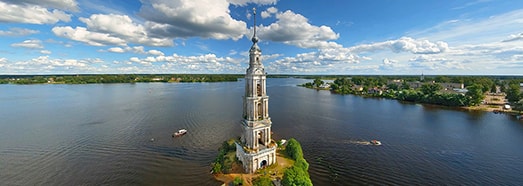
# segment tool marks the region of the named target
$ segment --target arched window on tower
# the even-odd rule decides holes
[[[263,118],[263,114],[262,105],[261,103],[258,103],[258,110],[257,108],[258,114],[257,115],[259,120],[261,120]]]
[[[257,87],[257,94],[258,96],[262,96],[262,93],[261,86],[258,82]]]
[[[263,136],[262,131],[259,131],[258,134],[257,139],[259,144],[265,145],[263,140]]]

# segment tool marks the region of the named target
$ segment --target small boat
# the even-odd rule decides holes
[[[280,140],[281,145],[284,145],[285,144],[287,140],[283,139]]]
[[[180,136],[181,136],[187,133],[187,130],[185,129],[181,129],[176,132],[172,134],[174,135],[172,135],[173,137]]]
[[[369,142],[373,145],[381,145],[381,142],[377,140],[372,140]]]

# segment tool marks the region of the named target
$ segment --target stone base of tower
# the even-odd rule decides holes
[[[236,142],[236,156],[242,163],[244,169],[246,173],[253,173],[257,170],[276,163],[276,147],[267,148],[253,152],[246,152],[243,147],[243,146]]]

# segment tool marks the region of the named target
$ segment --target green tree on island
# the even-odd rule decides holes
[[[257,178],[258,179],[253,180],[253,186],[273,186],[273,183],[270,177],[266,176],[261,176]]]
[[[233,181],[233,183],[235,186],[239,185],[243,185],[243,179],[242,179],[239,177],[235,177]]]
[[[281,184],[284,186],[312,186],[312,183],[306,172],[300,168],[295,166],[293,166],[289,168],[284,172],[283,180],[282,178]]]
[[[519,110],[520,114],[523,110],[523,99],[520,99],[519,101],[514,104],[514,108],[512,109]]]
[[[510,84],[509,82],[509,87],[507,91],[506,92],[506,98],[507,98],[509,102],[513,103],[519,101],[521,98],[520,88],[519,83],[515,82],[511,82]]]
[[[314,79],[313,83],[316,88],[317,88],[324,84],[324,82],[319,78],[315,78],[317,79]]]
[[[505,81],[499,83],[500,88],[500,92],[506,92],[507,84]]]
[[[281,182],[283,186],[312,186],[312,182],[309,177],[308,170],[309,165],[305,159],[303,158],[303,154],[301,146],[297,140],[291,137],[287,143],[287,145],[285,149],[285,153],[291,158],[295,160],[295,162],[293,166],[285,170],[284,175]]]
[[[300,158],[303,158],[303,154],[301,146],[297,140],[293,138],[292,138],[288,140],[285,150],[285,152],[291,159],[296,160]]]
[[[410,85],[405,81],[403,81],[401,87],[403,89],[410,89]]]
[[[491,93],[497,93],[497,88],[496,84],[492,84],[490,90]]]
[[[352,77],[351,81],[356,85],[362,85],[365,80],[366,79],[360,76],[355,76],[353,77]]]
[[[485,98],[484,91],[483,93],[484,89],[483,86],[478,84],[474,84],[472,85],[467,87],[468,93],[467,91],[466,95],[469,99],[469,105],[477,105],[481,103],[481,101]]]
[[[449,77],[445,76],[438,76],[434,78],[435,81],[439,83],[446,83],[451,82],[451,79]]]
[[[421,91],[422,91],[424,95],[428,95],[431,96],[435,94],[443,88],[440,84],[432,83],[426,83],[421,86]]]
[[[396,91],[400,90],[400,87],[396,84],[392,84],[394,83],[390,84],[387,85],[388,89]]]

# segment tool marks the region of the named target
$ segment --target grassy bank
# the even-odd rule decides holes
[[[254,185],[273,186],[273,180],[280,181],[282,185],[312,185],[308,172],[308,167],[309,165],[303,157],[301,146],[297,140],[291,139],[284,145],[279,146],[277,150],[277,158],[276,163],[262,169],[257,170],[254,174],[246,174],[243,169],[241,164],[235,156],[235,147],[233,150],[234,138],[223,143],[219,150],[219,153],[212,166],[212,172],[216,180],[220,181],[226,185]]]

